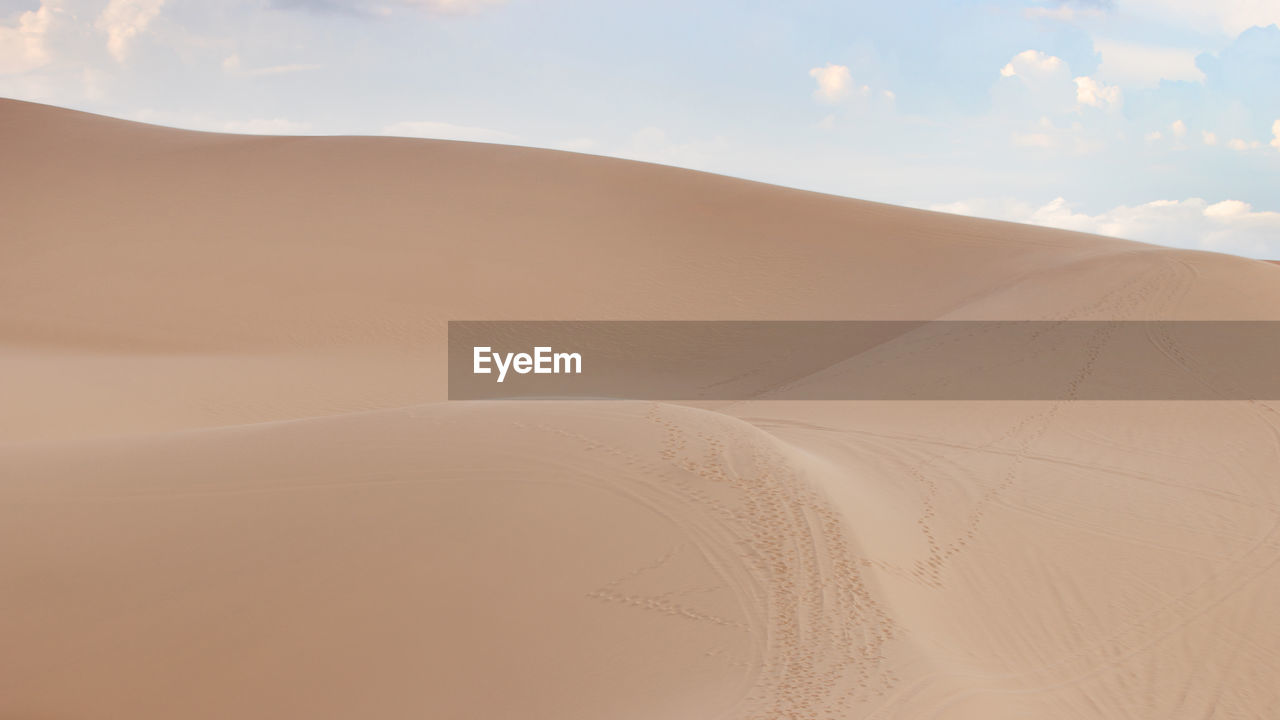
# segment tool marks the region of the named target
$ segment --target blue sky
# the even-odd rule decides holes
[[[523,144],[653,161],[879,201],[1071,228],[1172,245],[1280,259],[1280,0],[1139,0],[950,2],[915,0],[894,3],[538,0],[0,0],[0,95],[175,126],[234,132],[403,135]]]

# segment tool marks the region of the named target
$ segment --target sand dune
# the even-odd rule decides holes
[[[405,139],[228,136],[165,129],[16,101],[0,104],[0,676],[0,718],[689,718],[1264,718],[1280,716],[1280,407],[1264,402],[723,402],[694,407],[648,402],[444,402],[447,319],[1280,319],[1280,268],[1262,262],[855,201],[647,164],[525,148]]]

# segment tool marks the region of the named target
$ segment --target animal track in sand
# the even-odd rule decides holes
[[[718,545],[732,554],[718,569],[728,580],[735,572],[749,574],[747,582],[727,582],[751,607],[746,626],[697,608],[698,593],[715,589],[705,587],[646,592],[634,589],[693,547],[682,546],[588,594],[598,600],[647,611],[738,628],[756,637],[756,680],[745,698],[748,718],[833,720],[845,717],[849,704],[884,695],[898,680],[886,663],[886,647],[901,633],[897,622],[874,596],[853,553],[844,520],[773,443],[773,438],[739,421],[698,411],[654,404],[643,417],[661,430],[653,460],[599,439],[543,423],[537,428],[581,444],[585,450],[608,453],[636,474],[627,484],[675,519],[692,510],[713,519],[715,537],[695,549],[712,558]]]
[[[927,471],[936,463],[947,458],[941,453],[929,452],[924,460],[904,469],[923,489],[920,511],[915,521],[928,549],[927,555],[908,566],[865,557],[859,559],[862,564],[939,589],[944,588],[943,573],[949,562],[976,539],[989,508],[1014,486],[1035,445],[1049,430],[1064,404],[1077,398],[1082,384],[1093,372],[1103,349],[1114,336],[1115,326],[1101,325],[1093,334],[1086,345],[1084,362],[1067,384],[1065,400],[1053,402],[1049,407],[1026,416],[995,438],[972,448],[976,450],[991,448],[1010,440],[1015,443],[1010,463],[997,482],[988,486],[981,494],[958,531],[946,542],[941,541],[934,524],[937,513],[938,481]],[[1156,288],[1164,288],[1179,275],[1166,265],[1146,268],[1118,287],[1103,293],[1098,299],[1046,320],[1065,322],[1106,310],[1123,317],[1142,309],[1156,293]]]

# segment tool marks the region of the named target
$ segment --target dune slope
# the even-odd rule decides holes
[[[450,319],[1280,319],[1280,268],[1266,263],[856,201],[659,166],[526,148],[404,139],[251,137],[177,131],[26,103],[0,100],[0,680],[0,718],[593,718],[1254,718],[1280,714],[1280,485],[1280,408],[1264,402],[736,402],[694,407],[642,402],[448,403],[445,398],[445,322]]]

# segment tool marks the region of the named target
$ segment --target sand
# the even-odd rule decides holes
[[[687,406],[654,402],[446,402],[445,324],[448,319],[1280,319],[1280,268],[1264,262],[888,206],[635,162],[524,148],[410,139],[250,137],[177,131],[16,101],[0,101],[0,708],[0,718],[511,718],[530,719],[885,718],[1263,718],[1280,716],[1280,406],[1265,402],[733,402]]]

